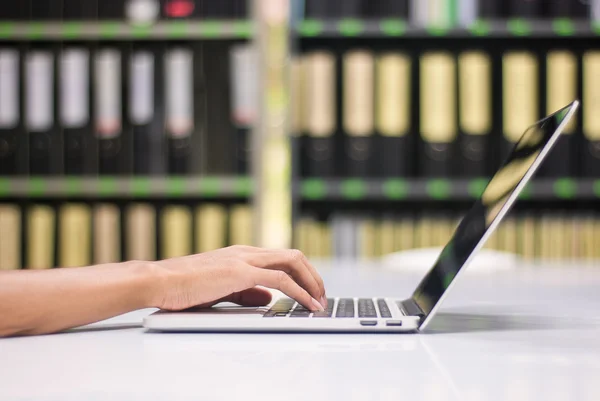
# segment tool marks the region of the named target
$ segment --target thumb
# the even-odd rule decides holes
[[[224,299],[225,302],[230,302],[235,303],[242,306],[263,306],[267,305],[271,302],[272,298],[271,292],[266,289],[261,288],[257,287],[253,287],[240,292],[234,293]]]

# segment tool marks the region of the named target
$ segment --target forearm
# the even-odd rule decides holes
[[[127,262],[79,268],[67,268],[37,271],[31,270],[0,272],[0,336],[44,334],[91,323],[135,310],[153,306],[154,289],[156,285],[156,276],[151,265],[143,262]]]

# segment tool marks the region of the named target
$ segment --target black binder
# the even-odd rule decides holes
[[[510,0],[509,9],[509,17],[533,18],[540,17],[542,14],[543,9],[542,8],[543,4],[542,0]]]
[[[132,152],[132,136],[124,118],[128,114],[126,98],[128,77],[128,45],[111,44],[99,46],[96,52],[94,62],[95,73],[93,89],[95,96],[95,132],[98,139],[99,155],[99,170],[101,175],[118,175],[131,173],[133,169]]]
[[[28,157],[29,151],[28,136],[26,132],[24,122],[25,100],[24,95],[25,91],[24,68],[26,50],[25,46],[0,47],[0,175],[22,175],[27,174],[29,167]]]
[[[192,154],[191,147],[192,136],[196,128],[193,114],[194,106],[194,72],[196,64],[196,56],[190,46],[178,44],[169,48],[165,53],[165,126],[167,139],[168,157],[168,169],[171,174],[188,174],[190,167],[190,159]]]
[[[94,21],[98,19],[98,0],[63,0],[63,20],[87,20]]]
[[[125,0],[98,0],[98,18],[101,20],[125,20]]]
[[[63,155],[63,143],[62,132],[58,125],[58,89],[57,81],[58,75],[58,46],[39,43],[28,50],[25,68],[25,97],[26,107],[25,111],[26,125],[29,137],[29,169],[31,175],[53,175],[62,174],[64,170]]]
[[[74,44],[63,49],[60,56],[59,67],[59,80],[60,84],[59,97],[60,120],[64,138],[64,154],[65,174],[70,175],[95,175],[98,171],[98,148],[93,125],[93,103],[92,88],[93,70],[92,47],[88,44]]]
[[[31,21],[42,21],[46,20],[51,21],[58,21],[62,20],[63,16],[63,0],[45,0],[41,1],[37,0],[31,0]],[[26,2],[26,0],[20,0],[20,2]]]

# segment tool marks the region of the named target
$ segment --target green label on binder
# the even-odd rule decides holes
[[[595,196],[600,198],[600,180],[596,180],[593,186],[593,191],[595,195]]]
[[[234,22],[233,25],[233,31],[237,37],[248,38],[252,36],[252,23],[247,21],[240,21],[238,22]]]
[[[9,22],[4,22],[6,23],[0,23],[0,38],[8,38],[12,36],[14,28],[14,24]]]
[[[364,197],[366,193],[365,183],[361,180],[355,179],[349,179],[351,180],[346,180],[342,182],[341,187],[341,191],[344,197],[350,199],[359,199]]]
[[[131,27],[131,33],[134,38],[145,38],[149,37],[152,31],[151,26],[147,25],[143,24],[145,25],[135,25]]]
[[[556,195],[560,198],[567,199],[571,199],[575,197],[577,192],[577,184],[571,179],[558,179],[554,184],[554,191]]]
[[[363,30],[363,25],[361,21],[354,19],[344,19],[339,25],[339,30],[342,35],[347,36],[356,36],[360,34]]]
[[[9,194],[9,189],[10,183],[8,179],[1,179],[0,177],[0,197]]]
[[[137,197],[142,197],[148,195],[150,191],[150,183],[149,179],[143,178],[136,178],[132,180],[130,189],[132,194]]]
[[[440,37],[438,36],[443,36],[447,35],[448,31],[448,27],[439,25],[432,25],[427,27],[427,30],[430,35]]]
[[[177,178],[173,177],[175,178],[170,178],[167,182],[167,194],[170,196],[177,197],[182,196],[185,190],[185,181],[181,178]]]
[[[403,180],[396,179],[394,180],[389,180],[385,182],[383,187],[383,191],[386,197],[390,199],[405,199],[408,194],[408,184]]]
[[[77,195],[81,193],[81,180],[77,178],[68,178],[66,182],[66,193],[69,195]]]
[[[220,32],[221,26],[221,24],[216,22],[206,22],[202,24],[202,28],[201,30],[204,36],[206,37],[215,38],[213,37],[218,37]]]
[[[81,34],[82,28],[81,24],[75,23],[68,23],[64,25],[63,30],[63,35],[65,38],[72,39],[78,38]]]
[[[216,178],[207,177],[209,178],[204,178],[200,180],[200,191],[203,196],[212,197],[217,196],[220,192],[220,180]]]
[[[168,36],[172,38],[176,38],[183,37],[187,34],[188,30],[188,24],[185,22],[178,21],[180,22],[173,22],[168,25],[167,32]]]
[[[102,178],[99,180],[98,187],[98,191],[101,196],[108,196],[112,194],[116,193],[117,185],[116,180],[112,178]]]
[[[561,18],[553,20],[553,28],[556,34],[563,36],[570,36],[575,33],[575,29],[573,23],[570,19],[566,18]]]
[[[311,199],[321,199],[325,197],[326,193],[326,186],[324,181],[319,179],[306,179],[302,184],[302,194],[304,198]]]
[[[31,23],[28,28],[29,28],[27,33],[30,40],[31,39],[38,39],[43,37],[44,31],[44,25],[43,25],[39,23]]]
[[[472,24],[470,28],[469,28],[472,35],[477,36],[486,36],[489,34],[490,28],[489,23],[485,21],[481,20],[479,20]]]
[[[530,34],[531,30],[529,23],[524,20],[520,19],[512,19],[508,21],[508,29],[513,35],[518,36],[526,36]]]
[[[299,31],[302,36],[308,37],[312,37],[317,36],[322,32],[323,26],[321,22],[316,20],[308,19],[303,21],[299,25]]]
[[[248,177],[240,177],[235,180],[234,187],[234,191],[237,196],[242,197],[247,197],[251,195],[253,188],[253,184],[252,180]]]
[[[101,25],[100,32],[100,36],[105,38],[109,38],[114,37],[117,35],[119,29],[118,24],[114,23],[104,23]]]
[[[439,179],[430,181],[427,185],[427,191],[430,197],[437,199],[446,199],[450,196],[451,186],[447,180]]]
[[[45,192],[45,180],[40,178],[32,178],[29,182],[29,195],[34,196],[42,196]]]
[[[387,19],[389,20],[384,20],[381,24],[380,28],[382,32],[386,35],[391,36],[401,36],[405,34],[406,30],[406,24],[404,20],[394,19]]]
[[[475,179],[477,180],[472,180],[469,184],[469,194],[474,198],[479,198],[483,193],[488,183],[488,180],[484,179]]]

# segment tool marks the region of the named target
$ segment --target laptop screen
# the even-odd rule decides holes
[[[434,265],[418,286],[413,294],[412,298],[427,317],[432,312],[461,269],[478,246],[482,245],[511,205],[516,197],[543,159],[560,134],[561,123],[566,119],[571,117],[579,103],[574,103],[549,116],[527,129],[508,157],[489,182],[482,195],[474,204],[459,224],[450,240],[441,253]]]

